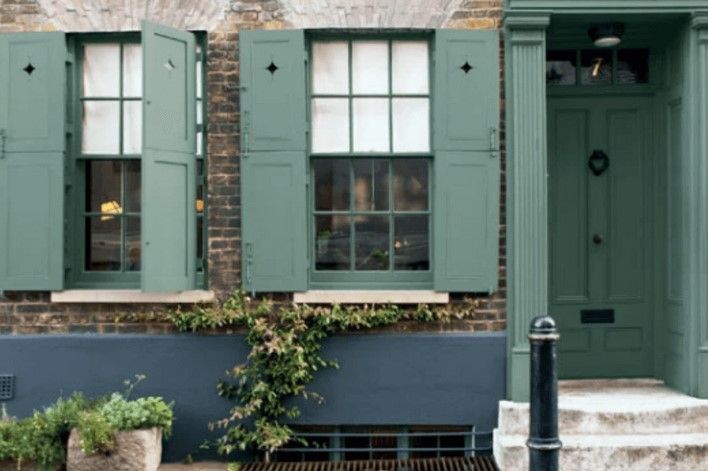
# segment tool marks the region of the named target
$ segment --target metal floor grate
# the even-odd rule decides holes
[[[241,466],[242,471],[499,471],[493,458],[489,456],[479,457],[451,457],[401,460],[373,460],[351,461],[306,462],[247,463]]]

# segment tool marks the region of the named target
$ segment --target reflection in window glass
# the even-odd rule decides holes
[[[89,217],[86,226],[86,262],[85,269],[91,271],[120,271],[121,267],[121,218],[112,216]]]
[[[353,158],[349,159],[314,159],[313,164],[315,187],[315,233],[314,237],[315,269],[325,271],[426,271],[430,269],[429,227],[430,223],[429,201],[429,160],[420,158],[376,159]],[[353,201],[350,209],[350,194]]]
[[[389,266],[389,216],[357,216],[355,220],[355,236],[356,270],[388,270]]]
[[[649,51],[646,49],[625,49],[623,50],[618,50],[617,65],[616,71],[617,75],[616,80],[616,84],[644,84],[649,82]]]
[[[550,85],[575,85],[577,82],[577,55],[575,50],[552,50],[547,51],[546,62],[546,82]]]
[[[126,229],[125,230],[125,252],[126,256],[125,265],[125,271],[141,271],[141,221],[139,217],[127,217],[125,220]]]
[[[581,53],[581,85],[608,85],[612,84],[612,50],[583,50]]]
[[[315,264],[317,270],[349,270],[351,262],[351,238],[350,217],[338,215],[323,215],[315,217]]]
[[[122,209],[121,189],[122,175],[122,163],[118,161],[107,161],[88,161],[86,165],[87,180],[86,191],[86,212],[109,213],[122,214]]]
[[[314,163],[315,187],[315,208],[319,211],[349,210],[350,206],[349,199],[349,181],[350,177],[349,162],[345,160],[334,160],[316,159]]]

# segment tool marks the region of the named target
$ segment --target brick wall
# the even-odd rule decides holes
[[[184,29],[208,31],[207,67],[208,95],[208,286],[222,298],[240,285],[239,100],[238,55],[238,31],[244,29],[269,29],[315,27],[399,27],[500,28],[504,0],[329,0],[322,2],[307,0],[54,0],[0,0],[0,32],[58,30],[70,32],[138,30],[142,17]],[[0,333],[131,332],[161,333],[171,331],[171,326],[157,320],[153,314],[171,307],[160,305],[73,304],[51,304],[48,293],[27,293],[5,292],[0,298]],[[449,309],[464,314],[465,320],[446,325],[410,324],[395,326],[397,330],[505,330],[506,264],[504,181],[502,177],[500,236],[500,290],[491,297],[454,296]],[[504,128],[502,123],[502,176],[504,171]],[[269,296],[277,301],[289,301],[288,296]]]

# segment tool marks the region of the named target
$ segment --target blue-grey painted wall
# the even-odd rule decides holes
[[[339,360],[341,369],[321,371],[311,388],[326,398],[325,404],[301,403],[302,412],[301,423],[350,425],[403,424],[474,425],[480,430],[491,430],[496,424],[498,401],[505,396],[505,333],[444,333],[408,334],[342,335],[330,339],[325,343],[324,356]],[[148,377],[136,390],[135,395],[159,395],[175,403],[176,424],[173,437],[165,446],[164,461],[180,460],[188,453],[193,453],[208,434],[207,423],[225,415],[232,403],[216,396],[215,384],[231,366],[244,360],[248,351],[243,336],[151,335],[86,335],[52,336],[0,336],[0,374],[16,374],[15,398],[6,404],[11,415],[25,416],[33,410],[75,390],[94,396],[123,389],[122,380],[144,373]]]

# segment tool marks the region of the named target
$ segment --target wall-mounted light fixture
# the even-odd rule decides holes
[[[620,23],[608,23],[604,24],[601,24],[594,26],[588,30],[588,33],[595,46],[604,48],[617,46],[620,42],[625,29],[624,24]]]

